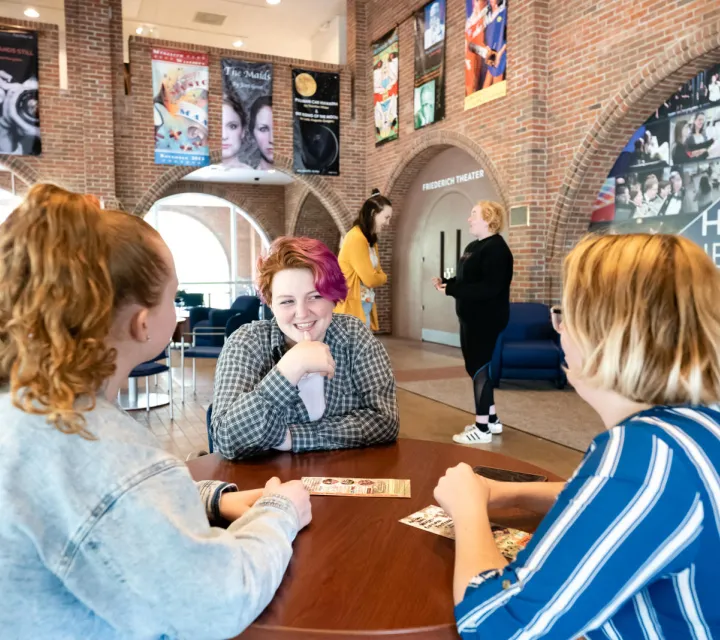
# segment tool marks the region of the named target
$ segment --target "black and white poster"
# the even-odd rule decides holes
[[[310,174],[339,176],[340,136],[339,107],[340,85],[339,74],[292,69],[293,89],[294,172],[300,174]]]
[[[33,32],[13,31],[0,31],[0,154],[21,155],[39,155],[41,151],[41,140],[39,114],[38,60],[37,34]]]
[[[445,59],[445,0],[434,0],[415,13],[414,19],[415,33],[414,106],[414,121],[415,129],[419,129],[443,119],[445,110],[444,87]]]
[[[222,165],[226,168],[254,169],[263,171],[274,170],[274,147],[272,97],[272,65],[268,63],[254,63],[231,59],[222,59],[223,102],[222,107]]]

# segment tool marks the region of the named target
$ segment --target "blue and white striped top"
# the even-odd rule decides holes
[[[583,461],[536,532],[529,546],[504,571],[487,571],[474,578],[456,609],[457,628],[464,639],[530,640],[536,638],[567,640],[579,638],[622,640],[720,640],[720,407],[656,407],[640,413],[595,438]]]

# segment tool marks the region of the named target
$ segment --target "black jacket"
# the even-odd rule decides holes
[[[446,294],[456,299],[456,312],[461,322],[492,331],[502,331],[507,324],[509,317],[510,289],[513,273],[513,256],[504,238],[498,233],[482,240],[475,240],[468,245],[457,266],[456,277],[446,281]]]

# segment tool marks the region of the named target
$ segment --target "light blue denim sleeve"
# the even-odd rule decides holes
[[[298,531],[298,515],[291,502],[282,496],[265,497],[226,530],[210,527],[198,490],[185,465],[178,461],[177,465],[160,464],[121,486],[113,487],[68,544],[58,574],[70,591],[97,614],[118,630],[130,636],[157,637],[227,638],[239,634],[258,616],[271,600],[283,577],[292,553],[292,542]]]

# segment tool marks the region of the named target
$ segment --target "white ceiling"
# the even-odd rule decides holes
[[[282,0],[280,4],[271,6],[264,0],[133,0],[123,0],[123,17],[125,40],[136,33],[138,26],[154,27],[154,37],[167,40],[233,49],[233,42],[241,38],[245,45],[238,50],[309,60],[313,59],[312,39],[338,17],[346,14],[346,0]],[[0,16],[26,20],[23,13],[26,8],[33,7],[40,13],[39,22],[59,24],[64,31],[64,0],[0,1]],[[198,11],[226,17],[220,26],[195,23],[194,19]]]
[[[236,168],[228,169],[219,164],[216,164],[198,169],[185,176],[182,180],[193,181],[227,183],[240,183],[264,185],[285,185],[293,182],[293,178],[289,175],[277,170],[272,172],[260,171],[252,169],[240,169]]]

